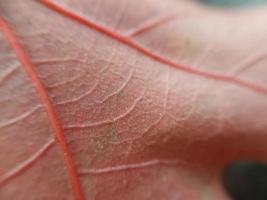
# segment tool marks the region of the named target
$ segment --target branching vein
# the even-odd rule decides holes
[[[22,120],[28,117],[40,108],[42,107],[42,105],[38,105],[30,109],[24,113],[14,118],[7,120],[3,122],[0,122],[0,129],[5,127],[10,126],[16,123],[17,123]]]
[[[92,29],[94,29],[132,48],[138,51],[144,55],[152,59],[161,63],[185,72],[191,74],[192,74],[210,79],[218,81],[221,81],[234,84],[243,87],[247,88],[253,91],[267,95],[267,87],[250,82],[236,77],[232,75],[223,74],[219,73],[215,73],[202,70],[179,64],[160,55],[155,53],[148,49],[142,46],[130,38],[126,36],[121,35],[113,31],[108,28],[91,21],[86,18],[82,16],[78,15],[72,11],[66,9],[48,0],[40,0],[41,3],[51,9],[52,9],[60,14],[69,18]]]
[[[42,158],[55,143],[54,139],[50,139],[46,144],[35,153],[29,158],[15,167],[6,173],[1,177],[0,178],[0,186],[4,185],[5,184],[11,180],[24,172],[28,169],[32,167],[36,162]]]
[[[148,161],[140,163],[129,164],[121,165],[111,167],[92,169],[87,169],[81,170],[80,169],[79,174],[84,175],[97,175],[110,173],[123,171],[127,170],[144,168],[154,166],[160,165],[167,166],[176,166],[180,164],[186,164],[182,162],[177,160],[151,160],[149,161]]]
[[[6,70],[2,75],[1,73],[0,80],[0,85],[4,83],[11,75],[15,73],[15,70],[16,72],[19,68],[19,66],[17,65],[13,65],[13,66],[8,68],[8,70]]]

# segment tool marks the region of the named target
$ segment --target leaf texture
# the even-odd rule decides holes
[[[223,167],[229,162],[236,159],[252,159],[266,161],[267,119],[267,47],[267,21],[266,8],[258,8],[228,11],[206,8],[190,1],[175,1],[145,0],[127,1],[123,0],[57,1],[48,0],[34,1],[1,1],[0,2],[0,133],[0,199],[104,199],[124,200],[131,199],[183,199],[187,200],[204,199],[228,199],[220,185],[220,174]]]

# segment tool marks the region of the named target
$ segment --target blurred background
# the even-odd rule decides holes
[[[232,7],[243,6],[247,6],[260,5],[266,3],[267,3],[267,0],[198,0],[199,2],[211,5],[222,6]]]

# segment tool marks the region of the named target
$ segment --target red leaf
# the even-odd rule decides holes
[[[266,161],[267,117],[267,70],[266,66],[267,17],[265,8],[225,11],[202,7],[191,2],[150,0],[125,1],[121,0],[83,1],[0,1],[0,105],[0,146],[0,199],[7,199],[186,199],[228,199],[220,186],[220,174],[223,167],[229,162],[236,159],[250,159]]]

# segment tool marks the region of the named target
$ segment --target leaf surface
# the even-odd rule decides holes
[[[267,123],[267,33],[267,22],[266,7],[241,10],[219,10],[204,7],[190,1],[174,1],[146,0],[126,1],[122,0],[60,1],[15,1],[1,1],[0,2],[0,102],[1,106],[0,115],[0,199],[125,199],[184,199],[188,200],[203,199],[228,199],[220,185],[220,172],[228,162],[237,159],[250,159],[266,161]]]

